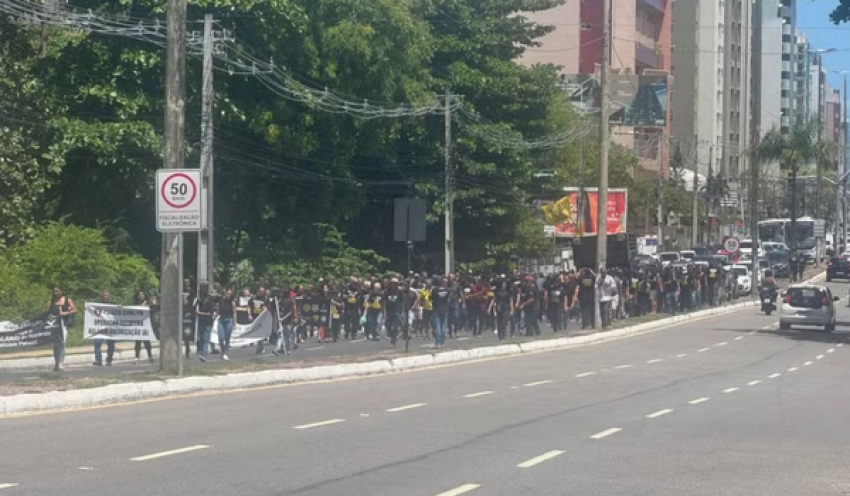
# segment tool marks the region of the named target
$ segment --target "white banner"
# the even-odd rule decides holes
[[[84,334],[84,339],[100,339],[122,341],[155,341],[156,339],[151,326],[150,311],[147,306],[123,306],[99,303],[90,303],[85,303]]]
[[[237,347],[246,346],[260,341],[270,336],[273,328],[272,314],[266,310],[262,310],[264,311],[249,324],[245,325],[234,324],[234,329],[231,335],[231,347]],[[210,342],[217,345],[219,344],[218,329],[218,317],[213,325]]]

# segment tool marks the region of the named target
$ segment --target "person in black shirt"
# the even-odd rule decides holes
[[[545,305],[547,316],[554,333],[562,331],[562,325],[561,318],[564,308],[564,284],[557,278],[554,277],[549,280],[545,293]]]
[[[188,293],[184,292],[182,296],[183,305],[182,306],[182,325],[185,354],[186,359],[190,359],[190,344],[195,341],[196,337],[195,322],[196,318],[195,305],[195,299]],[[107,365],[111,364],[112,358],[111,353],[108,358]]]
[[[674,272],[672,270],[668,269],[665,273],[662,280],[663,286],[663,290],[667,314],[676,315],[677,305],[677,300],[679,288],[679,283]]]
[[[448,319],[450,305],[451,293],[448,288],[447,280],[443,279],[436,280],[430,294],[433,308],[432,315],[432,325],[435,341],[435,346],[439,348],[444,347],[446,338],[446,330]]]
[[[708,267],[706,290],[706,296],[709,306],[713,307],[717,305],[717,299],[718,289],[721,277],[720,270],[713,264]]]
[[[219,303],[219,334],[219,343],[221,350],[221,358],[225,361],[229,360],[227,353],[230,347],[230,341],[236,319],[237,310],[237,306],[232,289],[228,288]]]
[[[529,276],[521,290],[520,299],[523,312],[526,330],[526,336],[537,336],[541,335],[538,323],[538,314],[537,310],[538,300],[538,290],[535,281]]]
[[[408,340],[410,339],[410,328],[414,319],[414,312],[418,302],[419,298],[417,291],[413,287],[416,283],[412,281],[406,281],[402,287],[403,301],[401,319],[403,339]]]
[[[461,310],[463,299],[461,284],[456,279],[454,274],[448,274],[447,287],[449,293],[447,329],[448,337],[457,337],[462,326],[461,317]]]
[[[576,298],[579,303],[581,312],[582,330],[589,328],[595,327],[595,282],[596,276],[590,269],[585,268],[581,270],[576,291]]]
[[[383,296],[385,304],[383,320],[390,340],[390,344],[393,348],[396,343],[401,324],[402,315],[404,304],[404,294],[399,288],[399,279],[393,278]]]
[[[496,325],[499,341],[504,340],[506,337],[509,319],[514,311],[514,303],[508,281],[503,278],[496,283],[496,288],[493,299],[491,300],[489,311],[491,314],[495,313],[496,321]]]
[[[201,283],[199,289],[199,295],[195,309],[197,317],[198,333],[197,352],[201,362],[206,362],[209,351],[210,340],[215,309],[215,304],[209,293],[209,285],[206,283]]]
[[[363,304],[363,299],[356,280],[352,280],[342,296],[344,305],[343,312],[343,317],[344,335],[347,340],[355,339],[360,326],[360,320],[362,313]]]
[[[384,302],[384,298],[382,289],[380,283],[375,282],[372,289],[366,296],[364,303],[367,318],[366,325],[366,338],[375,341],[379,341],[378,317],[383,314]]]

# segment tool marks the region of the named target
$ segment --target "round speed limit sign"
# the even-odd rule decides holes
[[[201,174],[199,169],[164,169],[157,171],[157,202],[157,229],[161,232],[185,232],[198,231],[202,229],[202,222],[200,194]]]
[[[729,237],[724,242],[724,247],[727,252],[733,253],[738,251],[740,244],[738,239]]]

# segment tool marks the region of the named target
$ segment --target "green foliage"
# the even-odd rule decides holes
[[[151,292],[158,286],[156,275],[148,262],[139,256],[110,252],[107,248],[107,243],[101,231],[55,222],[47,224],[36,229],[31,239],[9,248],[3,253],[7,262],[0,273],[0,306],[3,310],[2,318],[22,318],[44,309],[52,287],[58,286],[72,299],[81,302],[98,298],[103,290],[112,292],[114,301],[130,303],[133,292],[140,290]]]

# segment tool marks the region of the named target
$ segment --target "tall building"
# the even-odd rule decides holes
[[[758,90],[758,107],[760,111],[760,130],[762,135],[774,128],[780,128],[783,132],[788,130],[797,111],[795,95],[799,90],[799,84],[794,75],[797,50],[795,44],[796,0],[781,0],[774,2],[762,0],[762,14],[759,27],[762,41],[760,57],[761,86]]]
[[[796,60],[799,88],[795,104],[797,108],[797,115],[804,120],[815,120],[819,118],[823,127],[825,123],[824,112],[827,93],[827,71],[824,65],[823,56],[815,49],[804,35],[798,35],[797,40],[797,56]]]

